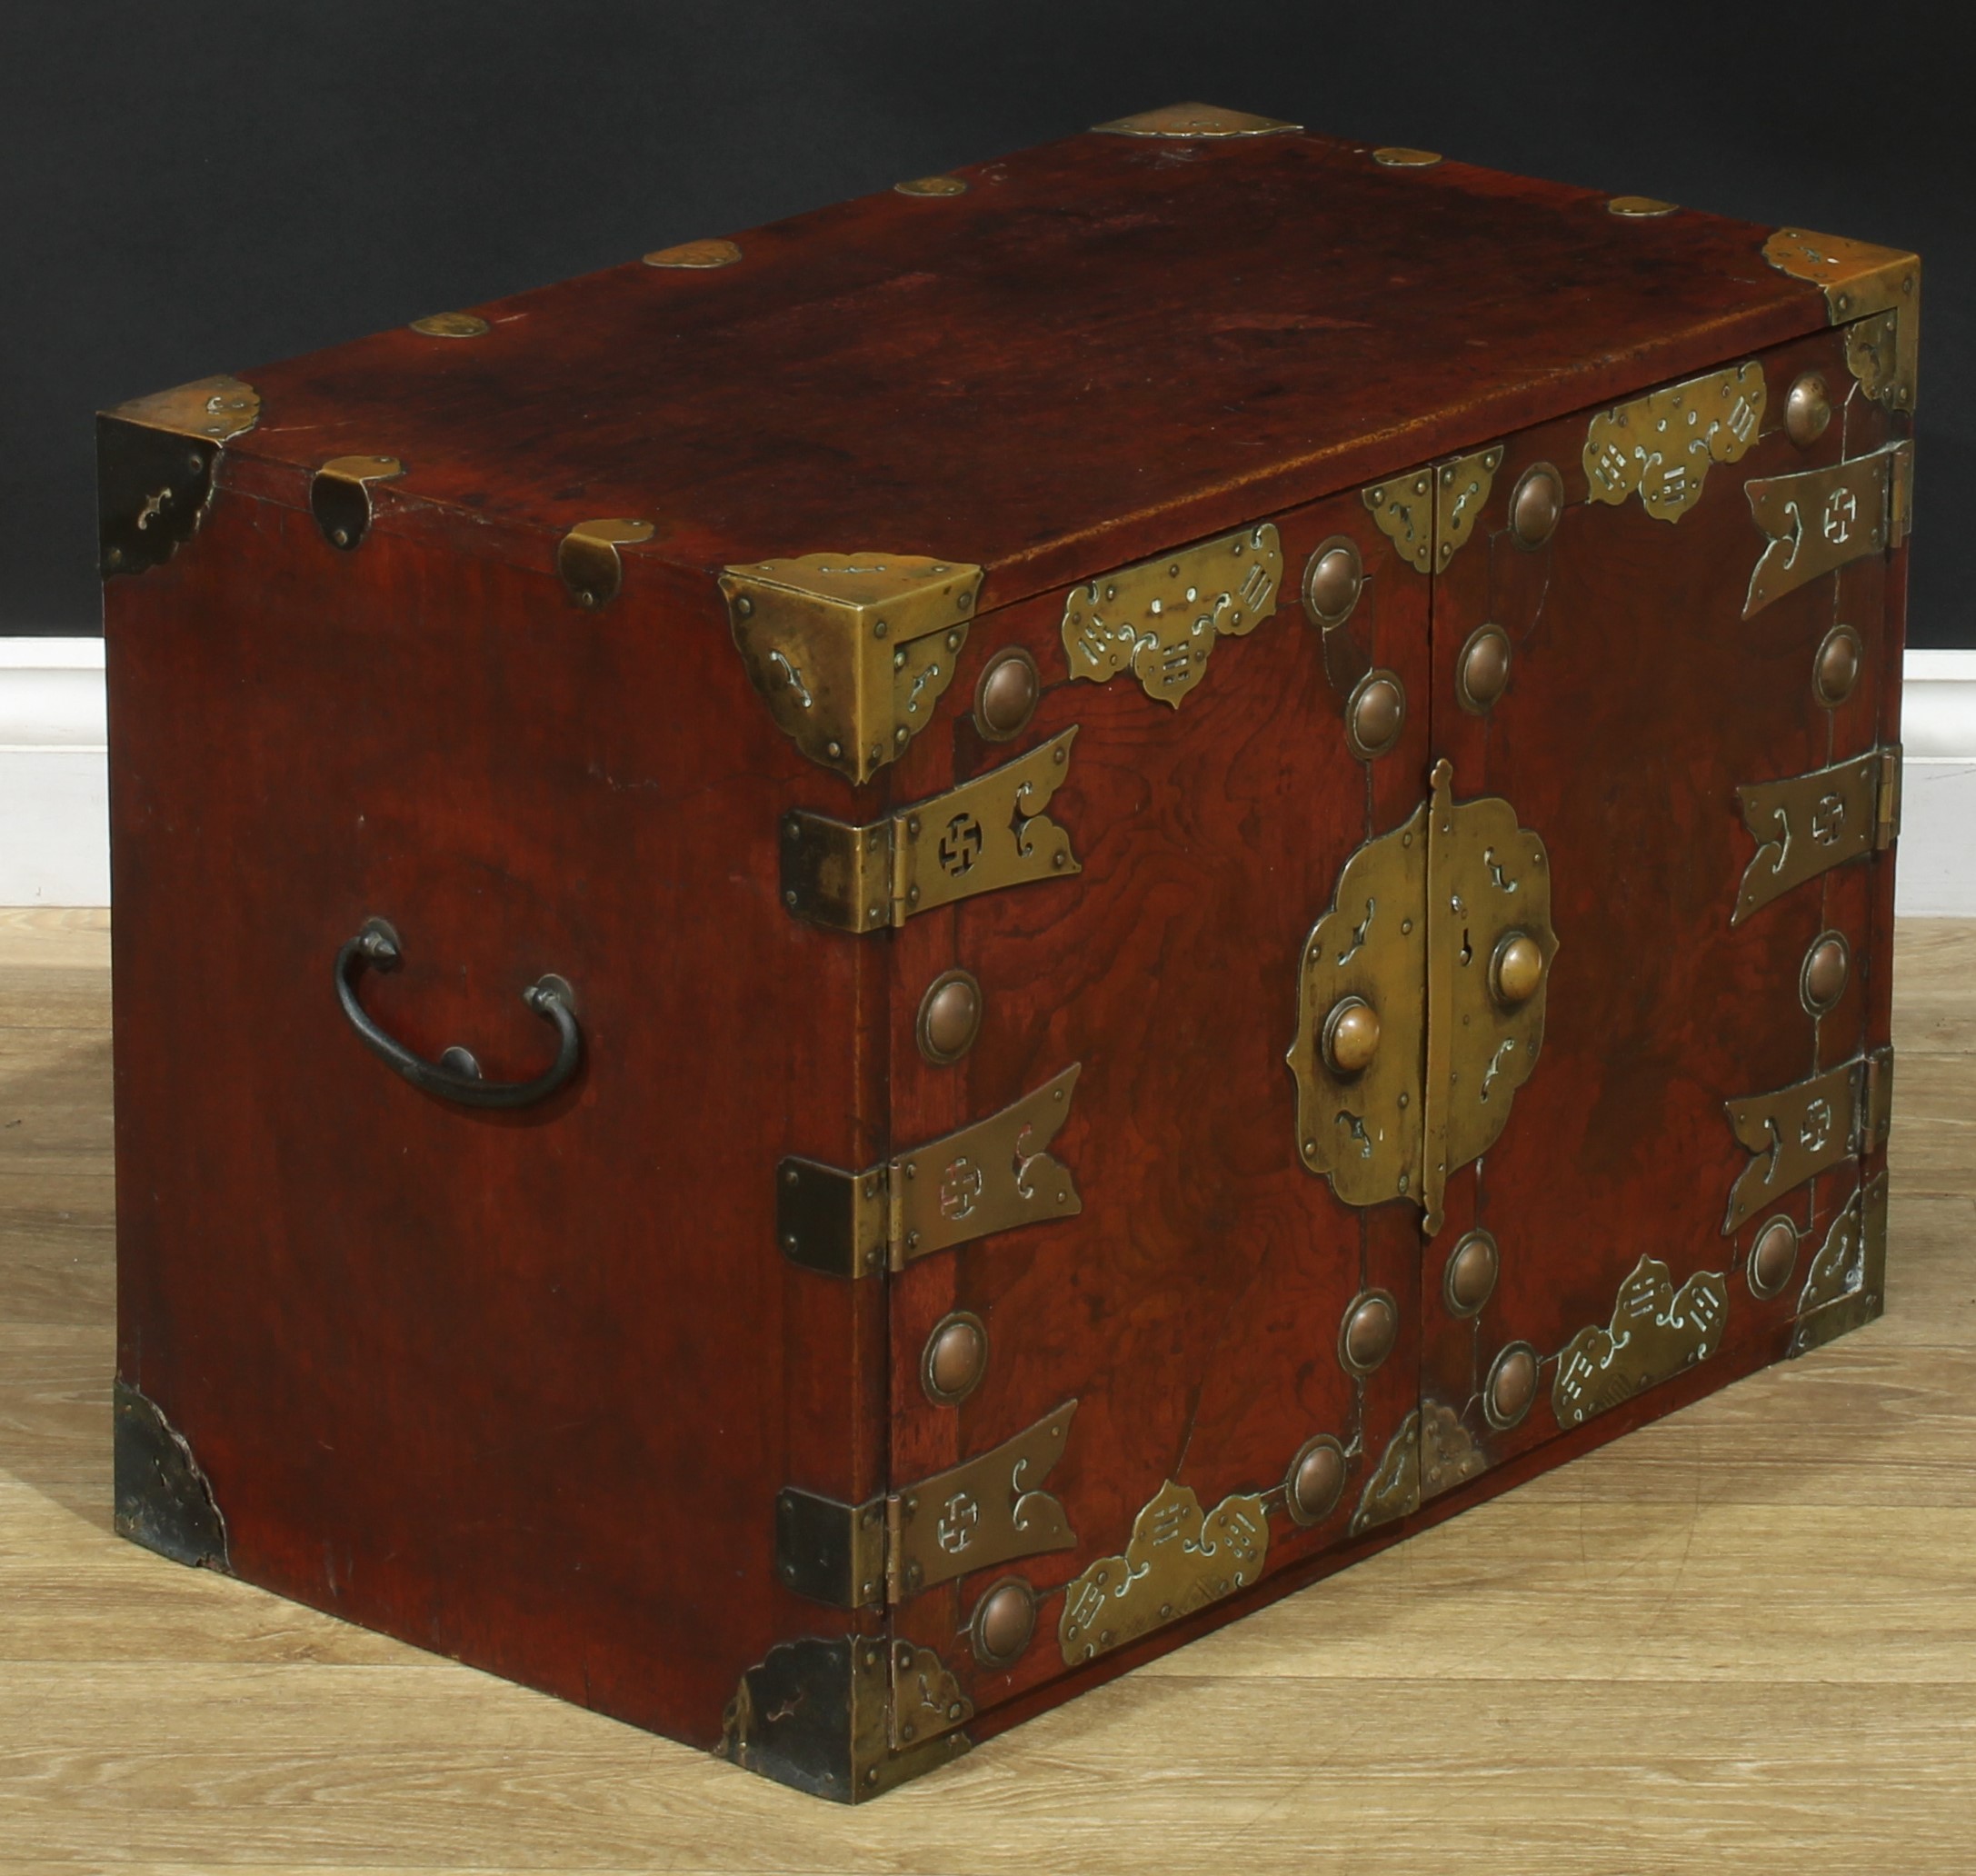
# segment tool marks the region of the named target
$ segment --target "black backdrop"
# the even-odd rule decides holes
[[[1911,635],[1918,644],[1976,644],[1968,583],[1956,583],[1976,508],[1971,297],[1976,294],[1976,115],[1956,7],[1936,5],[1566,5],[1563,0],[1360,0],[1349,6],[1312,0],[0,0],[0,634],[96,631],[91,410],[132,394],[264,361],[611,264],[674,241],[721,234],[1186,97],[1252,109],[1371,141],[1421,145],[1482,164],[1919,249],[1926,264]]]

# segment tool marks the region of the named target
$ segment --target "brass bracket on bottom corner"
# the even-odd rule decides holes
[[[1332,905],[1306,940],[1299,975],[1299,1025],[1287,1059],[1296,1083],[1300,1155],[1307,1169],[1325,1176],[1342,1202],[1361,1207],[1399,1198],[1420,1205],[1426,1234],[1439,1230],[1446,1178],[1486,1151],[1505,1126],[1513,1093],[1532,1073],[1542,1044],[1547,985],[1559,943],[1552,926],[1549,859],[1540,836],[1519,826],[1514,808],[1498,797],[1455,802],[1452,765],[1442,761],[1433,770],[1432,796],[1404,823],[1359,848],[1342,871]]]
[[[231,1572],[226,1524],[207,1480],[185,1437],[148,1396],[119,1379],[114,1382],[115,1415],[114,1458],[115,1528],[118,1533],[178,1562]]]
[[[1888,1177],[1882,1171],[1859,1189],[1833,1220],[1822,1245],[1811,1262],[1799,1303],[1789,1354],[1798,1356],[1878,1317],[1883,1308],[1888,1209]]]
[[[792,1486],[777,1498],[775,1547],[777,1577],[790,1591],[831,1606],[852,1609],[895,1605],[937,1584],[1021,1558],[1072,1548],[1077,1543],[1059,1500],[1039,1487],[1061,1457],[1078,1403],[1074,1398],[993,1450],[909,1486],[855,1505]]]
[[[903,924],[913,915],[1004,888],[1080,873],[1068,832],[1043,811],[1065,780],[1078,728],[1073,725],[1016,760],[873,823],[859,824],[800,809],[783,816],[780,882],[784,907],[806,923],[856,934]]]
[[[1736,1138],[1751,1156],[1731,1188],[1722,1232],[1728,1236],[1776,1199],[1823,1172],[1881,1149],[1890,1132],[1894,1054],[1891,1045],[1784,1088],[1729,1102],[1724,1106]]]
[[[776,1645],[761,1662],[746,1670],[723,1716],[723,1752],[734,1763],[816,1796],[858,1803],[966,1751],[970,1742],[960,1730],[973,1717],[973,1704],[934,1651],[876,1635],[848,1634],[834,1638],[807,1637]]]

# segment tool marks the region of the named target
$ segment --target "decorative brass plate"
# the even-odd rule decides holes
[[[1722,1230],[1726,1236],[1783,1194],[1823,1171],[1876,1148],[1886,1138],[1891,1094],[1892,1051],[1885,1048],[1782,1089],[1724,1103],[1735,1137],[1753,1156],[1734,1182]]]
[[[1920,293],[1920,261],[1911,253],[1793,228],[1781,228],[1770,235],[1762,252],[1769,264],[1791,276],[1817,284],[1825,294],[1831,324],[1869,321],[1873,330],[1861,338],[1856,351],[1852,333],[1847,335],[1848,364],[1864,390],[1891,410],[1914,410]]]
[[[734,242],[724,238],[694,240],[647,254],[643,257],[645,264],[657,268],[702,270],[716,268],[734,264],[742,258],[742,250]]]
[[[903,1267],[918,1258],[995,1233],[1082,1212],[1082,1202],[1070,1170],[1046,1151],[1066,1121],[1082,1064],[1075,1064],[995,1114],[859,1173],[796,1157],[783,1159],[777,1170],[777,1241],[793,1262],[830,1274],[854,1277]]]
[[[974,1710],[953,1673],[933,1650],[900,1640],[892,1644],[891,1744],[894,1750],[903,1750],[948,1732],[967,1722]]]
[[[1020,758],[879,822],[858,825],[800,809],[784,815],[781,880],[783,903],[793,916],[853,934],[903,924],[914,914],[993,891],[1081,872],[1066,830],[1043,812],[1067,775],[1070,752],[1079,729],[1073,725]]]
[[[1125,1552],[1097,1561],[1069,1585],[1058,1632],[1063,1658],[1069,1666],[1089,1661],[1260,1580],[1270,1542],[1264,1502],[1261,1495],[1231,1494],[1205,1515],[1193,1489],[1169,1481],[1138,1515]]]
[[[779,725],[806,757],[862,783],[902,752],[926,725],[953,678],[983,575],[979,565],[861,551],[849,555],[819,554],[726,568],[719,584],[728,602],[733,636],[752,681]]]
[[[1341,1202],[1361,1207],[1402,1197],[1420,1204],[1427,1234],[1438,1231],[1447,1175],[1485,1152],[1505,1126],[1513,1093],[1532,1073],[1541,1046],[1549,974],[1559,944],[1550,922],[1551,887],[1544,844],[1499,797],[1455,803],[1451,765],[1441,762],[1432,772],[1432,798],[1400,827],[1366,843],[1345,863],[1332,907],[1312,930],[1301,963],[1298,1033],[1286,1057],[1297,1085],[1300,1153],[1305,1167],[1328,1178]],[[1376,1019],[1369,1060],[1341,1062],[1329,1042],[1335,1015],[1355,1003],[1369,1005]]]
[[[1582,460],[1592,500],[1616,505],[1636,494],[1648,514],[1673,524],[1699,499],[1711,464],[1738,461],[1759,436],[1768,392],[1761,366],[1753,361],[1662,389],[1591,419]]]
[[[1098,125],[1093,128],[1100,133],[1144,137],[1208,139],[1252,136],[1298,132],[1302,126],[1286,121],[1192,102],[1162,107]]]
[[[455,339],[472,338],[484,335],[491,331],[490,323],[481,315],[458,312],[445,312],[423,317],[411,322],[409,329],[423,335]]]
[[[1420,1506],[1421,1413],[1418,1408],[1409,1413],[1382,1452],[1378,1465],[1366,1482],[1349,1528],[1349,1534],[1353,1536],[1415,1512]]]
[[[1066,601],[1061,634],[1072,678],[1103,683],[1129,666],[1149,696],[1176,708],[1200,678],[1217,637],[1245,635],[1275,612],[1283,573],[1279,533],[1272,524],[1262,524],[1106,575],[1073,590]]]
[[[1575,1427],[1708,1357],[1718,1346],[1728,1311],[1728,1287],[1723,1274],[1698,1272],[1675,1291],[1667,1264],[1643,1256],[1619,1289],[1609,1327],[1590,1326],[1575,1334],[1560,1353],[1552,1393],[1553,1411],[1561,1428]]]
[[[1078,1402],[1072,1399],[1026,1430],[988,1452],[890,1496],[887,1525],[893,1533],[887,1572],[888,1593],[894,1602],[965,1573],[1025,1557],[1072,1548],[1078,1542],[1058,1499],[1039,1488],[1063,1452]]]
[[[1875,1318],[1882,1312],[1889,1183],[1883,1172],[1866,1182],[1835,1218],[1811,1267],[1800,1301],[1790,1353],[1797,1356]]]
[[[1367,487],[1361,497],[1377,524],[1408,564],[1422,574],[1445,567],[1468,539],[1487,500],[1504,452],[1499,444]]]
[[[1404,824],[1362,845],[1341,871],[1331,909],[1316,923],[1304,946],[1300,973],[1298,1031],[1286,1058],[1296,1083],[1300,1155],[1308,1170],[1326,1176],[1342,1202],[1361,1207],[1418,1195],[1423,1120],[1422,1075],[1425,1010],[1422,991],[1427,970],[1428,803],[1422,803]],[[1324,1046],[1325,1029],[1333,1013],[1352,997],[1371,1006],[1380,1029],[1370,1063],[1356,1073],[1340,1072]]]
[[[1769,542],[1753,570],[1742,615],[1747,618],[1791,591],[1855,559],[1896,549],[1906,538],[1910,524],[1912,444],[1904,439],[1880,451],[1840,464],[1779,477],[1753,479],[1746,484],[1753,517]]]
[[[1862,855],[1885,850],[1898,835],[1901,752],[1897,744],[1810,773],[1738,787],[1737,799],[1746,827],[1759,844],[1742,876],[1731,922],[1732,927],[1803,882]]]
[[[617,517],[585,521],[572,528],[557,544],[557,571],[571,596],[587,610],[600,610],[620,593],[623,582],[622,547],[649,543],[654,532],[653,523],[638,519]]]

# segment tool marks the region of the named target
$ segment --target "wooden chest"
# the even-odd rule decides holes
[[[100,430],[114,794],[120,1324],[117,1519],[135,1539],[845,1801],[881,1791],[1005,1726],[1709,1390],[1875,1315],[1884,1270],[1890,936],[1919,272],[1912,255],[1329,139],[1236,113],[1184,105],[859,201],[120,408]]]

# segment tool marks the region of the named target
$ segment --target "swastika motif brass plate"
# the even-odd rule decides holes
[[[1832,868],[1889,846],[1898,834],[1901,751],[1879,748],[1865,755],[1808,773],[1740,786],[1736,796],[1746,827],[1758,844],[1741,882],[1730,924],[1734,926],[1796,886]]]
[[[1752,479],[1746,485],[1753,517],[1769,542],[1753,569],[1743,611],[1745,619],[1810,581],[1859,558],[1885,552],[1900,545],[1910,529],[1912,444],[1904,440],[1884,449],[1839,464],[1779,477]]]
[[[1276,526],[1265,523],[1105,575],[1073,590],[1066,601],[1061,634],[1072,678],[1103,683],[1129,668],[1150,697],[1176,708],[1202,677],[1217,637],[1244,636],[1274,613],[1282,581],[1282,554]]]
[[[1193,1490],[1169,1481],[1138,1515],[1125,1552],[1095,1562],[1068,1587],[1058,1630],[1063,1661],[1073,1667],[1259,1581],[1270,1542],[1266,1510],[1261,1495],[1232,1494],[1205,1514]]]
[[[1775,1200],[1821,1172],[1873,1149],[1885,1136],[1890,1113],[1892,1065],[1891,1049],[1884,1049],[1779,1090],[1731,1101],[1724,1105],[1736,1139],[1752,1156],[1732,1186],[1722,1230],[1727,1235]]]

